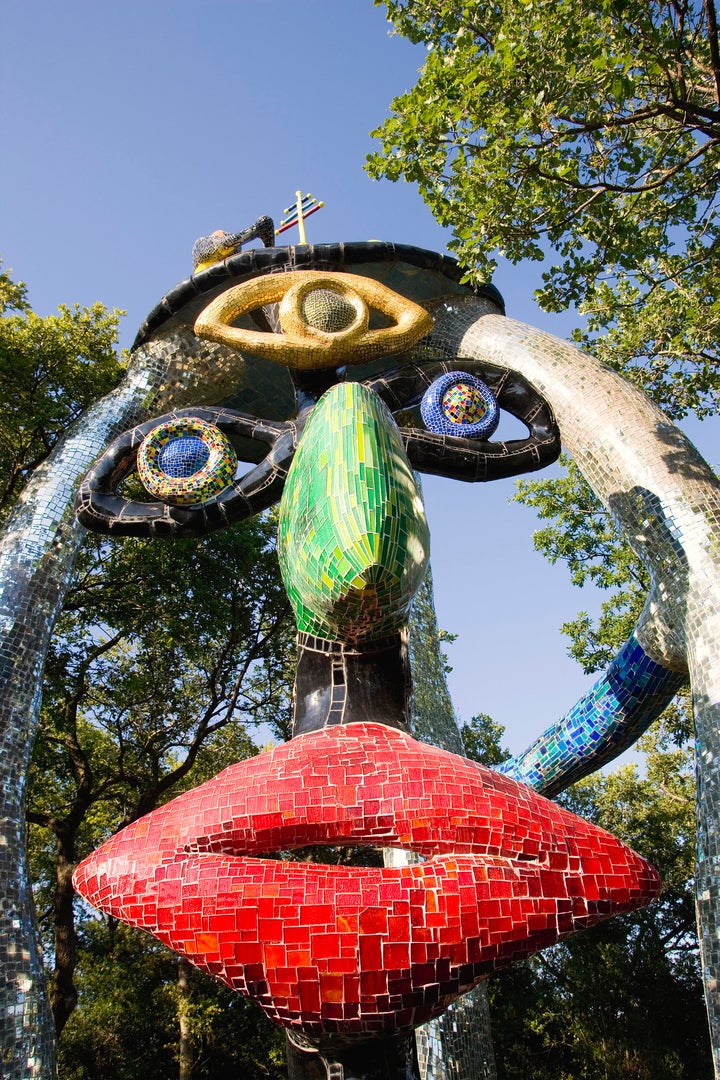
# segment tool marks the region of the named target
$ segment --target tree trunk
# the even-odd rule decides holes
[[[184,956],[178,956],[177,991],[177,1006],[179,1033],[178,1046],[178,1074],[179,1080],[191,1080],[194,1063],[190,1021],[190,1007],[191,999],[189,981],[191,966],[189,961]]]
[[[53,909],[55,952],[55,966],[50,985],[50,1003],[58,1038],[77,1003],[77,992],[74,982],[74,974],[77,962],[77,939],[74,920],[72,875],[75,865],[74,859],[69,857],[64,844],[59,840],[56,867],[56,885]]]

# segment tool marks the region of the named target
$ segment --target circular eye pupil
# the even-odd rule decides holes
[[[494,433],[500,420],[500,409],[496,398],[488,385],[474,375],[467,372],[453,371],[440,376],[427,388],[419,405],[423,422],[428,430],[436,434],[463,438],[488,440]]]
[[[161,449],[158,458],[158,466],[162,472],[173,478],[184,478],[192,476],[204,467],[210,457],[210,449],[202,439],[194,436],[183,436],[171,440]]]
[[[460,424],[468,424],[475,423],[482,419],[487,412],[487,405],[480,391],[468,383],[460,382],[448,388],[442,399],[442,409],[444,414],[450,421]]]
[[[306,294],[302,301],[301,307],[302,317],[308,325],[326,332],[333,333],[341,331],[350,326],[356,317],[355,308],[340,294],[330,289],[314,289]]]

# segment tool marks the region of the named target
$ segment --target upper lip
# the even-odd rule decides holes
[[[116,834],[76,869],[77,890],[98,907],[150,931],[229,984],[253,994],[274,1019],[317,1033],[329,1031],[363,1032],[422,1023],[493,968],[529,954],[611,914],[643,906],[660,891],[657,871],[618,840],[510,779],[379,724],[356,724],[304,734],[274,750],[237,764]],[[405,847],[430,861],[402,868],[369,869],[282,862],[258,857],[315,844]]]

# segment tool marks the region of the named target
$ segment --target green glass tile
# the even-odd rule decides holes
[[[281,504],[278,547],[281,569],[300,630],[333,640],[353,641],[380,637],[405,624],[409,604],[426,571],[429,537],[421,497],[394,421],[380,399],[358,383],[337,384],[318,402],[309,420],[288,476]]]

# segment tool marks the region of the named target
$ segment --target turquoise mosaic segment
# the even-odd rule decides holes
[[[648,657],[632,634],[599,680],[568,712],[558,723],[553,725],[522,754],[497,765],[498,770],[546,795],[554,794],[592,772],[630,746],[663,711],[686,680],[686,676],[669,670]]]
[[[317,402],[308,422],[287,478],[280,509],[278,550],[283,580],[295,611],[299,630],[328,640],[352,642],[376,639],[401,628],[406,622],[410,604],[424,576],[429,555],[429,533],[421,497],[396,424],[382,401],[371,391],[356,382],[335,385]]]

